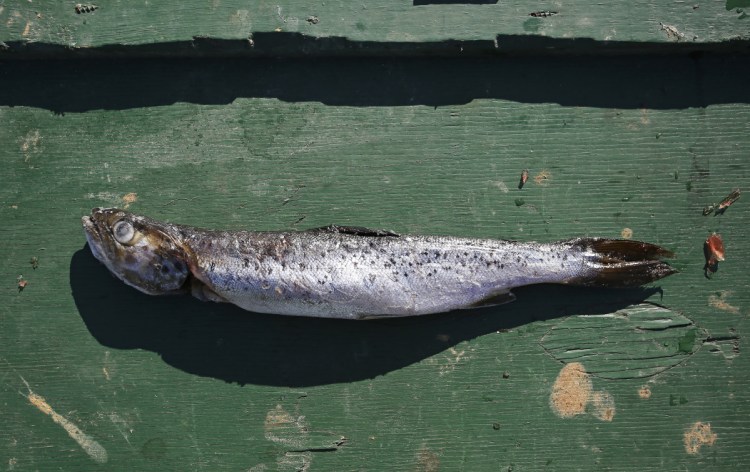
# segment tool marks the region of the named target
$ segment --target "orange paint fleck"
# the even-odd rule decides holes
[[[552,175],[548,170],[542,170],[541,172],[534,177],[534,180],[537,185],[547,185],[551,179]]]

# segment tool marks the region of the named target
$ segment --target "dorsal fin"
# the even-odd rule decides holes
[[[397,237],[401,235],[389,230],[372,229],[364,227],[352,226],[343,226],[332,224],[333,225],[307,230],[313,232],[326,232],[368,237]]]

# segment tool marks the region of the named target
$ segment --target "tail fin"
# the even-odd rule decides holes
[[[618,240],[595,238],[583,238],[573,241],[573,245],[579,247],[583,252],[588,269],[584,275],[569,283],[579,285],[609,287],[637,287],[673,274],[678,271],[659,259],[675,257],[672,252],[662,247],[649,243],[627,240]]]

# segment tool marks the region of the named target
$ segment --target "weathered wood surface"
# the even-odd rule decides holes
[[[702,209],[736,188],[750,188],[747,147],[750,142],[750,63],[745,56],[708,54],[691,56],[466,59],[424,58],[365,60],[111,60],[4,62],[0,68],[0,402],[0,467],[9,470],[746,470],[750,465],[750,367],[745,344],[750,304],[746,229],[750,220],[744,196],[721,216],[702,216]],[[606,291],[560,287],[532,287],[516,290],[517,302],[494,308],[401,320],[342,322],[252,314],[234,308],[181,297],[147,297],[114,280],[86,249],[80,219],[91,207],[114,205],[170,221],[216,228],[299,229],[336,223],[386,228],[403,232],[544,241],[586,235],[635,238],[662,244],[676,251],[678,273],[646,291]],[[117,10],[102,2],[93,14],[67,17],[71,3],[4,2],[0,40],[13,42],[27,27],[11,11],[59,22],[41,42],[63,45],[147,44],[184,40],[198,34],[243,37],[250,29],[232,30],[227,14],[246,7],[224,1],[165,10],[157,5]],[[350,4],[326,2],[325,9],[283,7],[287,17],[320,16],[319,24],[298,23],[298,29],[368,41],[397,24],[395,42],[499,35],[497,28],[455,29],[457,11],[485,22],[492,8],[518,9],[519,24],[529,18],[522,4],[412,6],[412,2],[368,7],[362,18],[392,19],[360,30]],[[748,22],[722,2],[705,2],[689,14],[731,18],[733,28],[695,27],[706,41],[725,41]],[[666,41],[637,21],[648,3],[635,2],[611,20],[629,25],[618,30],[619,40]],[[724,235],[728,256],[712,279],[704,278],[702,241],[714,230]],[[602,5],[591,5],[596,25],[580,24],[580,35],[603,39],[608,26]],[[253,31],[274,31],[274,6],[263,3],[264,20],[253,17]],[[225,17],[203,15],[204,32],[178,23],[213,6]],[[106,20],[107,29],[94,22],[117,11],[128,11],[128,18]],[[323,10],[349,19],[333,28]],[[521,170],[530,169],[529,183],[517,189]],[[566,27],[547,34],[564,39],[571,23]],[[668,8],[693,8],[676,2]]]
[[[750,38],[750,19],[745,11],[750,5],[747,0],[682,1],[654,2],[647,0],[624,2],[594,2],[579,0],[563,2],[491,1],[453,1],[383,0],[367,2],[335,1],[317,2],[301,1],[221,0],[181,2],[158,2],[106,1],[88,3],[10,0],[0,5],[0,57],[44,52],[47,45],[56,55],[75,50],[84,53],[106,46],[146,46],[118,51],[122,53],[195,53],[202,50],[248,54],[335,53],[347,50],[360,54],[370,51],[392,54],[405,48],[456,54],[493,50],[510,52],[531,49],[565,49],[580,50],[624,44],[631,49],[644,44],[658,45],[675,44],[687,48],[735,47],[747,51]],[[210,40],[235,40],[230,48],[218,47]]]

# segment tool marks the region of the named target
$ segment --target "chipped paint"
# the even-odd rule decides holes
[[[648,125],[651,123],[650,119],[648,115],[648,109],[644,108],[641,108],[641,112],[640,123],[643,125]]]
[[[450,347],[441,357],[434,356],[425,361],[429,364],[438,366],[438,374],[442,376],[455,371],[457,367],[467,362],[472,357],[466,352],[473,349],[457,349],[454,347]],[[449,340],[451,336],[447,335],[438,335],[438,340]]]
[[[623,228],[621,232],[621,237],[624,239],[631,239],[633,236],[633,230],[630,228],[626,228]]]
[[[740,355],[740,338],[734,334],[730,336],[715,338],[709,338],[704,341],[704,345],[708,348],[709,353],[722,355],[727,360],[732,360]]]
[[[102,372],[106,380],[110,381],[113,375],[114,375],[115,369],[114,365],[111,359],[110,351],[105,351]]]
[[[300,452],[287,452],[279,456],[276,463],[276,470],[280,472],[306,472],[310,470],[313,455],[312,452],[306,451]]]
[[[591,377],[586,371],[585,367],[580,362],[573,362],[563,367],[553,385],[550,401],[551,410],[562,418],[571,418],[588,412],[598,420],[612,422],[616,411],[614,397],[604,390],[594,391]]]
[[[24,162],[28,162],[30,159],[32,154],[36,153],[40,150],[41,134],[39,130],[30,130],[20,141],[20,149],[24,156]]]
[[[652,393],[650,387],[647,385],[644,385],[638,389],[638,394],[641,399],[648,399],[651,397]]]
[[[295,448],[302,448],[303,440],[303,436],[306,435],[308,426],[305,421],[304,416],[294,417],[284,409],[281,405],[277,405],[274,409],[268,411],[264,424],[265,438],[270,441]]]
[[[592,390],[592,383],[590,377],[586,372],[582,363],[574,362],[563,367],[554,383],[550,400],[550,405],[555,413],[562,418],[570,418],[585,413],[586,409]]]
[[[22,378],[28,389],[28,393],[26,396],[30,403],[43,413],[51,417],[54,422],[62,427],[74,441],[76,441],[79,445],[95,462],[103,464],[107,462],[108,458],[108,454],[104,447],[95,440],[86,434],[76,425],[61,415],[57,413],[45,399],[31,390],[27,382]]]
[[[679,365],[700,349],[707,334],[703,329],[695,325],[691,319],[676,311],[648,303],[642,303],[609,313],[572,316],[563,319],[552,327],[540,340],[545,351],[556,359],[565,363],[582,362],[586,364],[588,373],[599,378],[616,379],[645,378],[665,371]]]
[[[731,313],[736,314],[740,314],[740,308],[736,306],[729,304],[726,300],[732,293],[732,291],[722,291],[717,294],[709,295],[708,300],[709,306]]]
[[[125,209],[129,208],[131,204],[136,202],[138,199],[137,193],[133,192],[131,192],[126,194],[122,197],[122,201]]]
[[[291,414],[279,404],[274,408],[268,411],[264,423],[264,431],[266,439],[288,449],[277,457],[275,470],[284,471],[303,471],[308,470],[316,452],[335,451],[347,441],[345,437],[328,432],[315,431],[311,430],[304,416]],[[264,470],[265,464],[256,464],[255,468],[262,468],[256,470]]]
[[[500,180],[496,181],[492,181],[491,183],[492,185],[503,193],[507,193],[509,192],[509,188],[507,186],[504,181]]]
[[[437,472],[440,468],[440,460],[439,456],[424,445],[416,452],[416,465],[415,470],[419,472]]]
[[[592,394],[590,401],[593,408],[592,414],[597,418],[603,421],[611,422],[613,419],[616,411],[614,397],[609,393],[605,391],[597,391]]]
[[[687,453],[693,455],[698,454],[702,446],[713,446],[717,438],[717,434],[712,432],[710,423],[705,423],[698,421],[691,425],[689,429],[685,431],[683,438],[685,449]]]
[[[661,30],[664,31],[669,41],[679,41],[684,39],[685,35],[678,30],[675,26],[666,24],[660,22],[659,25]]]

